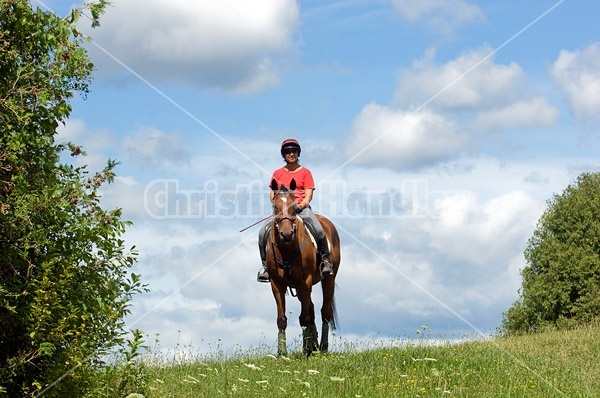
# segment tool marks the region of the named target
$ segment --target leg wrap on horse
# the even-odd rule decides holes
[[[303,346],[303,353],[309,357],[316,348],[317,348],[317,344],[315,339],[315,335],[313,335],[313,331],[311,327],[302,326]],[[316,327],[314,331],[316,332]]]
[[[329,323],[325,321],[322,325],[321,340],[320,346],[319,348],[321,352],[328,352],[328,343],[329,327]]]
[[[318,350],[318,332],[315,324],[313,324],[309,326],[309,330],[312,336],[312,342],[311,342],[313,350]]]
[[[280,330],[278,334],[278,356],[286,356],[288,355],[287,351],[286,342],[286,336],[285,331]]]

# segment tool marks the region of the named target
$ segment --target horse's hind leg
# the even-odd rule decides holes
[[[335,277],[329,277],[321,281],[323,293],[323,304],[321,310],[322,327],[321,336],[321,341],[319,346],[320,352],[327,352],[329,344],[328,343],[329,329],[330,323],[334,331],[336,326],[335,321],[336,314],[335,313],[334,293],[335,287]]]

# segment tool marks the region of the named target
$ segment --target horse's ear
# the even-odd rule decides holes
[[[271,190],[275,191],[279,190],[278,189],[277,183],[275,179],[272,179],[270,186]]]
[[[296,183],[295,179],[292,179],[290,183],[290,190],[295,190],[296,188]]]

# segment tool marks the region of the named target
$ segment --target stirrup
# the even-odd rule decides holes
[[[264,267],[258,272],[257,276],[257,280],[258,282],[267,283],[270,281],[270,278],[266,268]]]
[[[333,268],[331,262],[327,259],[324,258],[321,263],[321,273],[322,277],[333,276],[334,274]]]

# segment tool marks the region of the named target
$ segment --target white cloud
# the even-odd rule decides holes
[[[491,56],[492,50],[489,46],[484,46],[478,49],[466,51],[456,58],[440,66],[434,64],[435,51],[429,50],[423,59],[414,63],[412,70],[403,71],[400,75],[398,87],[394,95],[394,105],[410,108],[420,107],[425,104],[429,107],[442,110],[454,110],[487,108],[505,105],[522,96],[527,85],[521,67],[514,62],[508,65],[495,64]]]
[[[465,0],[423,0],[419,1],[403,0],[391,0],[394,7],[407,19],[413,22],[417,21],[426,23],[432,29],[445,33],[450,32],[467,24],[480,21],[484,19],[483,14],[478,6],[470,3]]]
[[[470,328],[457,315],[462,316],[484,330],[492,330],[499,325],[501,315],[515,299],[520,282],[519,269],[525,265],[522,252],[550,193],[564,187],[569,177],[564,174],[565,165],[550,161],[546,164],[502,164],[492,159],[462,159],[473,164],[465,173],[454,175],[434,172],[414,174],[388,171],[378,172],[353,166],[347,185],[371,187],[375,181],[378,188],[393,187],[400,190],[405,179],[412,181],[416,174],[429,186],[421,193],[432,195],[419,201],[431,207],[429,213],[386,218],[357,218],[339,217],[334,220],[339,227],[343,245],[343,255],[336,295],[341,327],[338,336],[369,333],[379,336],[398,336],[429,322],[436,333]],[[214,344],[221,344],[225,350],[238,345],[247,347],[265,344],[273,353],[276,348],[275,302],[268,285],[256,283],[255,278],[260,265],[256,237],[258,226],[240,235],[237,231],[250,223],[248,219],[229,220],[200,218],[153,220],[143,216],[139,202],[145,188],[131,177],[121,177],[106,190],[115,190],[113,199],[120,197],[125,219],[135,218],[135,223],[126,233],[127,246],[135,244],[140,250],[140,259],[135,269],[150,286],[151,293],[134,298],[133,313],[128,322],[150,334],[159,333],[163,347],[192,344],[203,352],[214,352]],[[288,296],[288,342],[300,335],[298,300]],[[320,286],[316,286],[312,294],[316,310],[321,306]],[[529,183],[531,172],[543,176],[543,185]],[[335,191],[344,197],[346,191]]]
[[[466,143],[466,137],[457,131],[452,124],[439,115],[426,111],[415,113],[409,113],[395,110],[372,103],[364,107],[361,113],[355,120],[346,149],[348,156],[354,159],[353,163],[377,167],[388,167],[394,169],[417,169],[450,159],[458,154]]]
[[[550,68],[550,72],[555,81],[564,92],[566,96],[574,116],[580,123],[592,122],[596,123],[600,122],[600,118],[598,112],[600,108],[600,43],[595,43],[583,49],[572,51],[565,50],[561,51],[559,57]]]
[[[498,138],[484,134],[489,133],[501,134],[505,131],[540,128],[554,125],[558,116],[558,111],[544,96],[537,94],[521,67],[514,62],[504,65],[495,63],[492,49],[486,45],[478,49],[465,51],[457,57],[440,65],[435,62],[435,49],[429,49],[421,60],[414,62],[412,68],[401,71],[393,103],[394,108],[413,110],[430,109],[454,124],[454,129],[462,132],[465,138],[456,145],[467,143],[466,137],[474,143]]]
[[[190,154],[184,148],[184,144],[180,133],[167,133],[150,127],[140,126],[136,131],[126,136],[123,140],[123,150],[127,159],[132,160],[141,166],[146,168],[159,169],[167,167],[179,166],[188,163],[190,159]]]
[[[534,199],[527,193],[520,191],[512,191],[483,203],[478,199],[472,191],[448,196],[438,201],[435,205],[439,218],[429,228],[431,246],[437,250],[450,261],[465,264],[474,264],[491,272],[490,264],[499,261],[509,252],[522,245],[534,228],[537,216],[541,211],[540,201]]]
[[[550,105],[544,97],[535,97],[531,99],[515,101],[504,107],[483,111],[478,115],[476,123],[476,129],[485,131],[495,129],[509,129],[533,127],[550,126],[554,124],[558,115],[558,110]]]
[[[118,2],[107,10],[101,21],[101,28],[91,32],[92,37],[108,52],[139,74],[149,80],[236,91],[258,91],[276,84],[279,79],[275,59],[290,49],[293,34],[298,24],[299,10],[295,0],[263,0],[251,2],[240,2],[229,0],[214,2],[192,2],[184,0],[132,0],[125,2]],[[121,66],[96,53],[95,63],[100,65],[99,72],[105,72],[113,68],[120,70]]]

